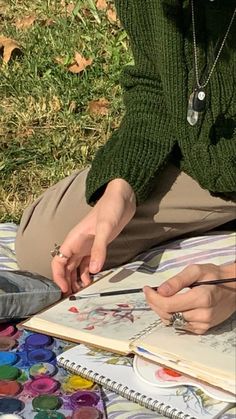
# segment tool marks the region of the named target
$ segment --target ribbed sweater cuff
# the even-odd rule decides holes
[[[172,149],[174,141],[171,135],[171,128],[169,120],[164,112],[159,110],[159,115],[155,114],[136,112],[135,116],[131,114],[127,115],[120,127],[113,135],[109,141],[98,152],[94,160],[87,178],[86,191],[86,198],[88,203],[92,205],[99,199],[109,181],[116,178],[121,178],[126,180],[132,187],[135,193],[137,204],[139,204],[147,198],[152,188],[151,181],[157,172],[160,171],[167,162]],[[165,139],[160,138],[164,127],[167,135]]]
[[[186,155],[185,164],[183,168],[193,177],[194,177],[203,188],[215,193],[220,192],[224,193],[229,192],[236,192],[236,162],[235,158],[236,154],[236,139],[227,140],[229,139],[222,139],[216,145],[200,143],[186,147],[185,143],[184,152]],[[231,153],[233,149],[235,153]],[[186,167],[186,162],[188,163]]]

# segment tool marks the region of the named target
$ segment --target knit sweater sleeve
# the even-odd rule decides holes
[[[190,174],[193,178],[194,177],[203,188],[208,190],[212,193],[220,193],[231,196],[235,196],[236,188],[236,134],[231,138],[220,137],[216,144],[211,144],[202,142],[196,143],[191,147],[191,153],[188,145],[182,148],[183,154],[189,156],[183,161],[185,162],[182,166],[183,170]]]
[[[130,38],[135,65],[126,67],[121,78],[121,83],[124,89],[124,102],[126,111],[120,126],[113,134],[106,144],[99,149],[94,159],[87,178],[86,189],[86,198],[88,203],[92,205],[100,198],[108,182],[116,178],[123,178],[131,185],[136,195],[137,204],[146,199],[152,188],[152,180],[155,174],[161,170],[167,162],[173,148],[174,142],[171,124],[166,107],[162,92],[162,87],[155,56],[151,56],[152,48],[146,48],[147,43],[145,37],[146,26],[140,24],[138,11],[135,7],[136,2],[124,0],[116,0],[118,14]],[[160,132],[165,132],[165,136],[161,135]]]

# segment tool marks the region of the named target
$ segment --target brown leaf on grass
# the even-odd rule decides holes
[[[69,71],[76,74],[82,72],[86,67],[91,65],[93,61],[90,57],[90,59],[87,59],[80,54],[81,53],[76,52],[73,61],[69,65],[65,63],[65,58],[59,56],[55,58],[55,62],[61,65],[62,65]]]
[[[36,19],[36,17],[33,13],[32,15],[30,15],[17,19],[15,23],[16,28],[19,29],[25,30],[31,27],[34,23]]]
[[[10,60],[12,56],[13,51],[18,53],[21,52],[19,44],[14,40],[10,38],[5,38],[7,37],[0,36],[0,51],[3,50],[2,57],[3,57],[3,61],[4,63],[8,63]]]
[[[109,7],[106,14],[107,14],[108,20],[111,22],[109,23],[113,23],[117,22],[117,15],[115,10],[111,7]]]
[[[72,15],[76,5],[74,2],[70,2],[63,0],[61,0],[61,5],[64,9],[65,12],[67,16],[70,15]]]
[[[108,115],[109,111],[109,108],[110,104],[108,100],[104,98],[100,98],[99,100],[94,100],[90,102],[89,102],[88,106],[89,112],[90,114],[103,115]]]
[[[107,1],[105,0],[97,0],[96,5],[97,9],[100,10],[107,10],[108,6]]]
[[[93,61],[90,57],[90,59],[87,59],[80,54],[81,53],[76,52],[75,55],[74,62],[68,66],[68,71],[69,71],[76,74],[82,72],[86,67],[91,65]]]

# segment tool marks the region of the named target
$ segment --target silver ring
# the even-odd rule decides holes
[[[188,322],[185,319],[182,312],[175,312],[177,313],[173,313],[170,321],[172,325],[175,329],[184,329],[184,325],[185,327]]]
[[[60,250],[60,245],[55,244],[54,247],[54,249],[50,252],[52,257],[59,256],[61,258],[69,259],[69,257],[63,254]]]

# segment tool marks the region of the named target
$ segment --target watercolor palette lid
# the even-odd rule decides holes
[[[236,397],[229,393],[219,389],[215,388],[191,378],[184,375],[171,369],[160,366],[153,362],[145,359],[139,356],[135,355],[133,363],[133,369],[138,378],[142,381],[149,385],[160,388],[168,388],[182,386],[184,385],[196,387],[203,391],[207,395],[217,400],[232,403],[236,403]]]

